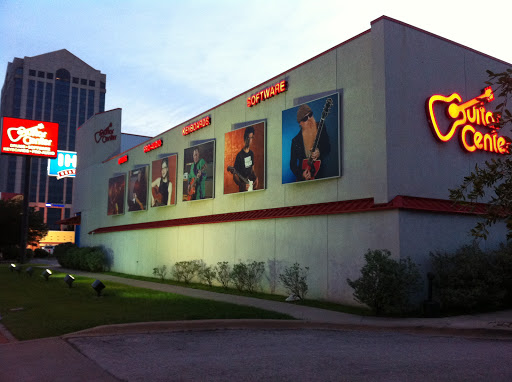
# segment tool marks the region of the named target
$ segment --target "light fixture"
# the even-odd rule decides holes
[[[75,280],[75,279],[71,274],[70,276],[69,274],[65,276],[64,280],[69,287],[70,288],[71,288],[73,283]]]
[[[42,275],[45,279],[47,282],[49,278],[52,274],[51,270],[47,269],[45,269],[42,274]]]
[[[26,273],[30,275],[28,276],[32,276],[33,272],[34,272],[33,267],[29,267],[26,269]]]
[[[105,287],[105,286],[100,280],[96,280],[92,283],[92,288],[97,292],[98,298],[101,294],[101,292]]]
[[[11,263],[9,267],[9,268],[12,273],[15,269],[16,271],[16,264],[12,263]]]

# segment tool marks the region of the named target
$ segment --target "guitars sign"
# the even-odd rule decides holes
[[[484,105],[494,100],[494,94],[491,88],[487,87],[480,95],[463,103],[460,94],[454,93],[449,96],[437,95],[433,95],[427,100],[426,107],[427,116],[431,125],[434,136],[442,142],[447,142],[453,138],[459,129],[459,137],[460,142],[465,151],[472,152],[479,150],[501,154],[508,154],[510,143],[505,137],[498,135],[499,127],[495,125],[499,120],[499,115],[485,109]],[[447,129],[439,126],[439,118],[436,117],[436,108],[437,104],[445,104],[445,113],[447,118],[452,121]],[[475,125],[482,126],[491,130],[484,133],[475,129]]]

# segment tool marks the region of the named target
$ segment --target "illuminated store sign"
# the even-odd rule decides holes
[[[77,153],[75,152],[57,150],[57,158],[48,160],[48,176],[54,176],[60,179],[66,177],[75,177],[76,173],[77,159]]]
[[[26,155],[31,156],[53,158],[57,157],[58,135],[58,123],[21,119],[17,118],[3,117],[3,130],[1,144],[1,152],[8,154]]]
[[[128,155],[124,155],[124,156],[118,158],[118,163],[119,165],[127,162],[128,160]]]
[[[449,96],[437,95],[431,96],[427,101],[427,114],[435,137],[442,142],[447,142],[453,138],[458,128],[460,142],[465,151],[472,152],[479,150],[501,154],[508,154],[510,144],[505,137],[498,135],[499,127],[493,125],[499,121],[499,115],[485,109],[484,104],[494,100],[494,94],[491,88],[489,87],[484,90],[482,94],[470,100],[463,102],[461,96],[455,92]],[[439,124],[440,115],[436,116],[435,107],[436,103],[440,103],[447,104],[445,111],[450,124],[446,132],[441,131]],[[491,131],[485,132],[481,132],[475,129],[476,125],[488,128]]]
[[[160,139],[150,144],[144,146],[144,153],[147,153],[157,148],[161,147],[163,143],[162,139]]]
[[[202,119],[184,127],[182,130],[182,135],[185,136],[191,133],[211,124],[211,120],[210,116],[206,116],[208,117],[202,118]]]
[[[254,94],[247,98],[247,107],[251,107],[261,102],[287,90],[287,85],[285,80],[282,80],[274,85]]]
[[[112,140],[116,140],[118,135],[114,135],[114,131],[112,128],[112,123],[110,123],[106,128],[99,131],[95,133],[94,137],[96,143],[102,142],[104,143]]]

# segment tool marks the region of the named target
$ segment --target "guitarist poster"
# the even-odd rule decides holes
[[[152,162],[151,203],[151,207],[167,206],[176,204],[176,184],[177,154],[167,156]]]
[[[193,146],[184,150],[184,173],[183,196],[183,201],[199,200],[213,198],[214,192],[214,172],[215,165],[214,161],[215,155],[215,141],[211,141]]]
[[[265,188],[265,123],[262,122],[236,129],[225,134],[224,159],[224,194],[228,194],[242,192],[250,192],[256,190],[261,190]]]
[[[129,211],[137,211],[146,210],[147,206],[147,189],[148,185],[147,178],[147,170],[148,166],[145,166],[129,171],[128,182],[128,189],[127,202]]]
[[[340,176],[339,151],[339,97],[338,92],[328,96],[295,106],[282,112],[282,184],[330,178]]]

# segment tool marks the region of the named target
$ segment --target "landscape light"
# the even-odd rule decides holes
[[[28,276],[32,276],[33,272],[34,272],[33,267],[29,267],[26,269],[26,273],[30,275]]]
[[[9,267],[9,268],[12,273],[15,269],[16,271],[16,264],[12,263],[11,263]]]
[[[47,269],[45,269],[42,274],[42,275],[45,279],[47,282],[49,278],[52,274],[51,270]]]
[[[92,288],[97,292],[98,298],[101,294],[101,292],[105,287],[105,286],[100,280],[96,280],[92,283]]]
[[[69,274],[65,276],[64,281],[65,281],[67,285],[68,283],[69,288],[71,288],[73,283],[75,280],[75,279],[71,274],[70,276]]]

